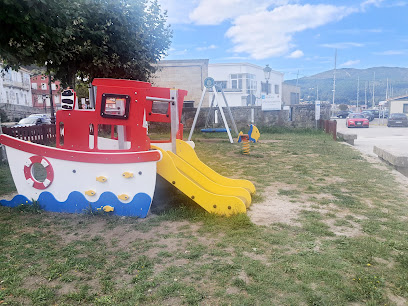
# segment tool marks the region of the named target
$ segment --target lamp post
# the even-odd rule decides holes
[[[263,69],[265,77],[266,83],[266,95],[268,95],[269,94],[268,89],[268,80],[270,79],[270,75],[272,70],[269,66],[268,63],[264,69]]]

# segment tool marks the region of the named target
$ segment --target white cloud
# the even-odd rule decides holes
[[[226,20],[238,17],[244,14],[248,14],[265,11],[270,7],[280,6],[288,3],[290,0],[250,0],[252,1],[244,0],[201,0],[198,5],[189,15],[190,20],[197,24],[204,25],[216,25],[221,23]]]
[[[286,56],[289,58],[299,58],[304,56],[304,55],[303,51],[300,50],[297,50],[293,51],[290,55]]]
[[[197,0],[186,1],[182,1],[182,3],[178,0],[159,0],[159,4],[161,5],[162,12],[163,11],[167,10],[168,16],[168,20],[167,20],[169,24],[183,24],[190,23],[188,16],[194,9],[198,4]]]
[[[339,67],[352,67],[357,65],[360,64],[360,60],[350,60],[344,63],[339,65]]]
[[[389,56],[396,55],[404,55],[408,53],[408,50],[387,50],[385,51],[379,52],[375,52],[372,54],[379,55],[384,55],[388,56],[391,55]]]
[[[234,25],[227,31],[226,36],[230,38],[235,45],[232,50],[239,53],[242,52],[250,54],[252,58],[258,59],[262,59],[274,56],[279,56],[287,54],[293,46],[292,39],[294,34],[309,29],[313,29],[328,23],[338,21],[357,10],[343,6],[323,5],[307,5],[286,5],[278,7],[270,11],[263,11],[237,17],[234,21]]]
[[[384,0],[367,0],[363,2],[362,2],[360,6],[362,11],[364,12],[367,8],[368,7],[373,5],[374,6],[379,7]]]
[[[203,51],[215,49],[217,48],[217,46],[213,44],[209,46],[199,47],[196,48],[197,51]]]
[[[328,48],[339,49],[344,49],[354,47],[362,47],[365,45],[361,43],[351,42],[341,42],[339,43],[333,43],[321,44],[320,46]]]

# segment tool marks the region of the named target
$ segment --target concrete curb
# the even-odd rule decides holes
[[[337,137],[350,144],[350,145],[354,145],[354,140],[357,139],[357,134],[353,134],[340,132],[337,132]]]
[[[400,151],[391,149],[389,148],[385,149],[380,147],[374,146],[373,150],[376,155],[381,159],[393,166],[394,166],[396,170],[397,170],[408,177],[408,154]]]

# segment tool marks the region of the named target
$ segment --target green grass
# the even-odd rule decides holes
[[[242,146],[226,142],[206,142],[206,136],[197,135],[196,150],[199,157],[212,168],[224,175],[252,180],[257,188],[253,209],[261,202],[275,203],[276,199],[293,207],[299,205],[295,219],[290,222],[282,216],[280,221],[265,226],[253,224],[247,215],[239,215],[228,218],[209,215],[188,198],[169,187],[162,195],[167,205],[157,216],[146,219],[121,218],[97,214],[73,215],[45,213],[25,207],[14,209],[0,208],[0,301],[11,305],[22,304],[48,305],[52,304],[133,305],[137,304],[242,305],[394,305],[396,298],[401,305],[408,302],[408,227],[406,218],[408,211],[405,193],[387,170],[379,170],[364,160],[358,152],[332,140],[330,136],[313,130],[264,129],[260,143],[251,144],[251,156],[238,154]],[[1,194],[14,191],[7,166],[0,166]]]
[[[9,167],[7,163],[1,163],[0,161],[0,195],[7,194],[17,191],[16,190],[9,168]]]

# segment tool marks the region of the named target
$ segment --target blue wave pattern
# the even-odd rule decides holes
[[[47,211],[67,213],[83,213],[87,211],[91,208],[96,211],[103,209],[104,206],[108,205],[113,207],[114,211],[108,213],[121,216],[131,216],[145,218],[150,208],[152,200],[150,196],[145,193],[137,193],[129,203],[121,203],[113,192],[103,192],[97,201],[93,202],[88,201],[83,194],[77,191],[74,191],[70,193],[66,201],[62,202],[57,201],[51,193],[46,191],[41,193],[38,199],[38,202],[41,208]],[[22,204],[32,204],[32,201],[22,195],[16,195],[11,201],[4,200],[0,200],[0,205],[8,207],[15,207]]]

